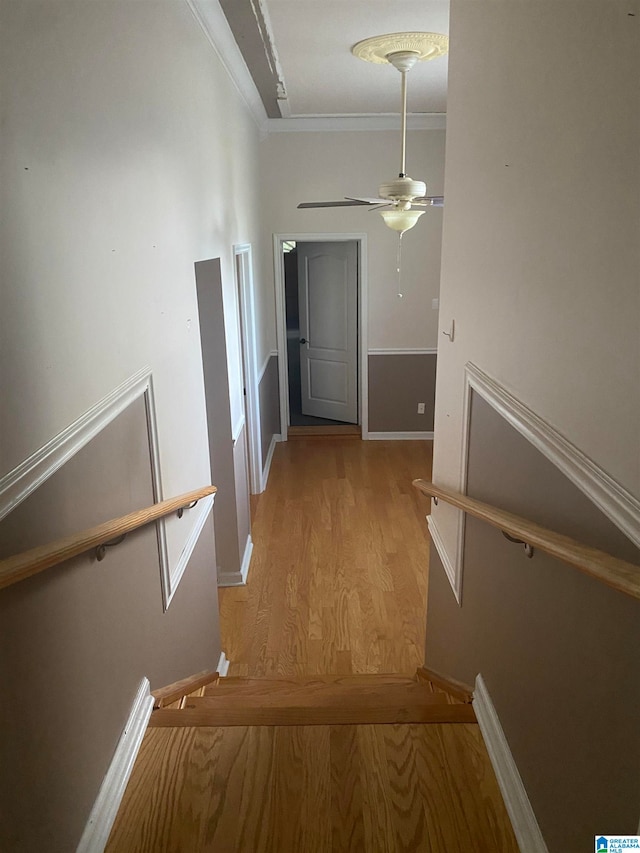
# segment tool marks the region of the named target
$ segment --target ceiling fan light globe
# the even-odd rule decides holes
[[[406,210],[395,208],[391,210],[383,210],[379,211],[384,220],[386,225],[393,230],[400,232],[401,234],[414,227],[418,219],[425,211],[412,209]]]

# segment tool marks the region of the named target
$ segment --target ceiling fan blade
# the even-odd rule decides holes
[[[366,206],[371,202],[357,199],[347,199],[339,201],[315,202],[304,202],[297,205],[298,209],[309,208],[323,208],[336,207],[359,206]]]
[[[378,211],[382,209],[388,208],[392,208],[395,206],[393,202],[385,202],[387,203],[382,203],[370,206],[368,212],[374,211]]]
[[[422,197],[414,199],[411,203],[416,206],[422,206],[426,207],[430,206],[439,207],[444,207],[444,196],[433,196],[431,197]]]
[[[349,200],[363,204],[385,204],[389,203],[389,200],[378,197],[377,198],[361,197],[345,197]]]

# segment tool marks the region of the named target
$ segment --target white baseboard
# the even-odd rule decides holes
[[[261,491],[265,491],[267,485],[273,456],[277,442],[281,441],[281,436],[275,433],[272,437],[270,445],[268,450],[262,475]]]
[[[153,698],[150,692],[150,682],[144,677],[139,687],[128,718],[86,825],[76,853],[102,853],[106,845],[137,756],[153,707]]]
[[[369,431],[367,437],[368,440],[434,440],[434,431],[416,431],[394,432],[373,432]]]
[[[224,651],[222,651],[220,655],[219,661],[217,667],[217,672],[220,677],[226,677],[228,672],[229,666],[229,662]]]
[[[253,543],[250,534],[247,539],[240,572],[241,572],[242,583],[246,584],[248,576],[253,548]]]
[[[549,853],[514,759],[503,731],[496,711],[481,674],[477,675],[473,699],[473,706],[498,783],[506,806],[521,853]]]
[[[218,587],[226,587],[246,585],[250,566],[250,562],[253,548],[252,536],[248,536],[241,566],[239,570],[234,572],[218,572],[217,583]]]

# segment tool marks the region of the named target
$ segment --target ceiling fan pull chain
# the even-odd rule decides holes
[[[402,242],[402,237],[404,232],[398,232],[397,266],[398,286],[397,299],[403,299],[403,294],[401,291],[401,264]]]

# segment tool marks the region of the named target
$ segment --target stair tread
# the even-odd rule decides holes
[[[330,675],[287,677],[226,677],[214,685],[209,685],[205,690],[204,696],[228,694],[233,693],[246,695],[270,692],[290,692],[305,688],[318,689],[332,685],[344,688],[369,686],[396,685],[413,685],[417,683],[416,679],[405,675],[383,674],[361,674],[356,675]]]
[[[347,705],[352,708],[369,706],[382,707],[421,703],[440,704],[444,698],[433,692],[426,684],[411,681],[391,683],[368,682],[360,683],[336,681],[328,682],[321,681],[297,682],[284,681],[280,682],[267,681],[259,684],[241,685],[224,689],[212,689],[200,698],[188,698],[185,707],[203,708],[240,707],[254,708],[267,707],[326,707],[338,705]]]
[[[197,705],[189,705],[182,710],[160,709],[153,712],[149,722],[149,727],[180,727],[271,726],[404,724],[413,723],[477,723],[472,705],[466,704],[450,704],[442,701],[425,703],[422,698],[414,702],[402,704],[390,698],[386,705],[354,705],[346,703],[323,706],[261,706],[255,707],[236,705],[202,705],[200,700]]]

